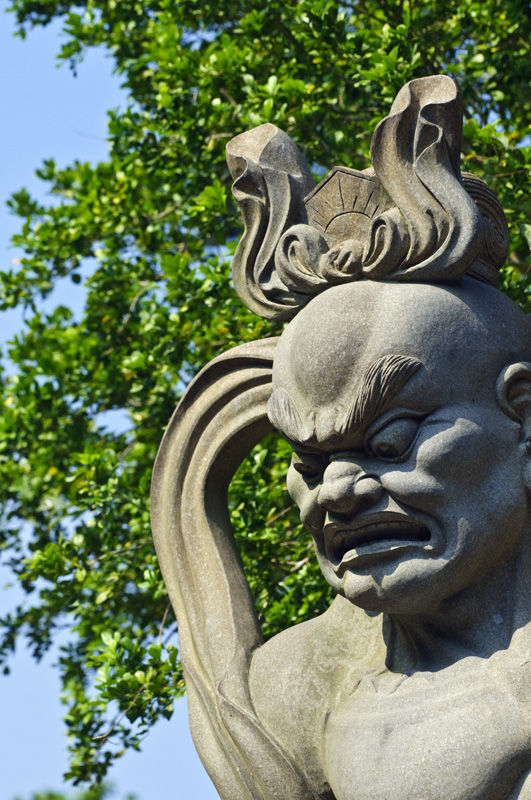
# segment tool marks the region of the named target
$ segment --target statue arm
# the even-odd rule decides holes
[[[227,491],[231,478],[244,457],[271,428],[265,409],[271,389],[271,371],[276,338],[237,347],[211,362],[189,386],[167,429],[155,465],[152,486],[152,522],[153,534],[162,572],[178,620],[181,657],[190,698],[192,730],[196,747],[222,798],[233,800],[272,800],[283,795],[291,800],[309,800],[313,797],[303,777],[256,717],[250,697],[248,676],[251,656],[263,640],[252,598],[235,543],[227,507]]]

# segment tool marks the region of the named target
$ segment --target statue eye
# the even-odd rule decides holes
[[[401,417],[393,420],[378,431],[370,438],[368,445],[371,452],[374,456],[384,459],[396,459],[404,456],[415,440],[421,420],[409,417]]]
[[[322,478],[324,470],[323,460],[321,456],[313,454],[300,454],[293,453],[292,460],[292,467],[309,483],[314,483],[318,481]]]

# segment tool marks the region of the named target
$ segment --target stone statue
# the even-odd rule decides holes
[[[192,732],[199,753],[223,800],[523,800],[531,795],[531,322],[497,287],[497,274],[507,255],[508,233],[503,211],[488,186],[459,168],[462,111],[458,90],[447,76],[414,80],[400,91],[387,118],[377,126],[371,145],[372,168],[363,172],[337,167],[317,185],[293,142],[272,124],[235,137],[227,148],[234,189],[246,226],[234,260],[234,283],[243,302],[257,314],[291,321],[281,337],[238,347],[211,362],[191,384],[168,427],[156,463],[153,484],[153,531],[163,573],[179,622],[179,638],[188,689]],[[240,461],[273,425],[294,447],[287,487],[313,540],[322,573],[337,594],[326,614],[286,630],[265,644],[231,532],[226,499],[227,486]]]

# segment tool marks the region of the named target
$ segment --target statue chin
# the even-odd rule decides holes
[[[295,144],[277,127],[267,124],[237,137],[228,144],[228,161],[246,229],[234,257],[234,285],[242,301],[260,317],[290,321],[280,337],[241,345],[213,360],[190,384],[165,433],[154,469],[151,506],[154,539],[166,585],[179,622],[180,651],[188,688],[191,725],[197,748],[223,800],[412,800],[524,800],[531,795],[529,708],[531,701],[531,325],[525,314],[497,289],[498,271],[507,256],[508,229],[501,206],[484,182],[459,170],[462,111],[458,89],[447,76],[436,76],[407,83],[372,137],[370,170],[336,167],[317,185]],[[314,542],[321,573],[338,595],[327,611],[264,642],[254,602],[235,546],[227,505],[227,486],[243,458],[271,429],[279,430],[294,449],[286,485]]]

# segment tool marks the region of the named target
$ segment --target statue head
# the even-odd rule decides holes
[[[460,94],[450,77],[438,76],[412,81],[399,92],[389,115],[376,127],[371,146],[372,168],[362,172],[337,166],[317,186],[293,141],[269,124],[235,138],[228,146],[228,160],[247,229],[235,255],[233,277],[241,299],[256,313],[271,318],[292,319],[281,338],[275,358],[269,418],[295,449],[287,485],[315,542],[320,565],[330,585],[366,609],[411,610],[459,592],[515,553],[528,531],[529,436],[528,399],[531,353],[531,332],[525,315],[497,290],[498,272],[508,253],[508,228],[499,202],[483,182],[459,169],[462,117]]]
[[[301,519],[313,537],[321,569],[332,587],[366,609],[413,612],[457,593],[489,573],[518,550],[524,538],[531,537],[529,494],[531,474],[531,364],[531,326],[524,313],[499,291],[470,277],[454,287],[362,281],[330,289],[310,302],[288,326],[279,341],[273,371],[273,392],[268,407],[269,418],[293,446],[294,453],[288,477],[288,490],[301,509]]]

